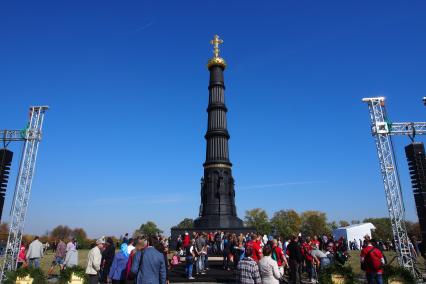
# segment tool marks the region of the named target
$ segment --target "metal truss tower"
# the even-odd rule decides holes
[[[10,270],[15,270],[17,266],[17,260],[21,242],[30,195],[33,177],[34,175],[38,149],[39,144],[42,137],[42,129],[45,112],[48,108],[47,106],[31,106],[29,113],[29,122],[26,130],[6,130],[0,131],[0,135],[3,134],[0,138],[5,144],[14,141],[24,141],[20,165],[15,188],[13,201],[10,213],[9,230],[8,242],[5,250],[4,259],[1,269],[0,280],[2,283],[5,279],[5,273]]]
[[[365,98],[361,101],[368,103],[371,122],[371,130],[375,140],[385,192],[387,204],[391,221],[393,234],[398,255],[399,264],[410,271],[415,275],[413,259],[408,244],[408,236],[405,223],[405,210],[401,188],[399,175],[396,162],[392,139],[391,135],[397,135],[414,136],[417,134],[426,134],[426,122],[411,122],[391,123],[388,119],[386,110],[384,97],[377,97],[375,98]]]

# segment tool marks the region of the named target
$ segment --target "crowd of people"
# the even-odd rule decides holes
[[[129,238],[127,233],[120,243],[114,243],[112,238],[101,237],[94,242],[87,256],[87,263],[85,270],[90,283],[124,283],[128,284],[137,283],[166,283],[167,279],[168,271],[171,262],[167,260],[168,248],[168,239],[164,237],[158,236],[148,237],[142,236],[135,238]],[[70,239],[67,243],[62,239],[49,246],[41,242],[37,235],[27,247],[24,243],[21,244],[18,256],[18,268],[29,266],[36,268],[40,268],[41,260],[46,253],[47,248],[51,248],[54,254],[54,258],[48,271],[48,277],[52,276],[55,268],[59,267],[60,271],[67,268],[73,267],[78,265],[78,245],[75,239]]]
[[[237,283],[278,283],[286,274],[292,283],[301,283],[302,273],[306,273],[311,283],[315,283],[317,270],[325,267],[334,262],[344,263],[347,258],[346,248],[344,240],[333,241],[331,237],[324,243],[322,239],[315,236],[313,238],[296,236],[291,239],[284,241],[280,238],[276,238],[254,234],[236,234],[220,232],[212,232],[208,233],[193,233],[192,237],[187,233],[183,236],[178,236],[176,249],[180,255],[185,255],[187,279],[194,279],[194,266],[196,274],[204,274],[208,268],[208,256],[223,256],[223,270],[236,270]]]
[[[47,275],[51,275],[55,267],[59,266],[61,270],[67,267],[72,267],[78,265],[78,255],[77,244],[75,239],[70,239],[66,245],[64,240],[60,239],[56,246],[54,251],[55,255],[50,268]],[[17,266],[18,268],[22,267],[31,266],[36,268],[40,268],[41,259],[49,247],[41,242],[38,236],[36,236],[33,241],[29,244],[28,248],[22,242],[18,255],[18,259]]]
[[[105,283],[135,283],[139,284],[144,283],[159,283],[164,284],[168,282],[168,272],[170,264],[168,260],[168,239],[160,236],[142,236],[135,238],[128,238],[127,234],[118,245],[118,252],[111,238],[102,237],[97,240],[95,246],[89,251],[86,269],[90,284]]]
[[[253,233],[245,234],[228,233],[217,231],[217,232],[184,234],[176,239],[175,253],[170,254],[169,249],[170,238],[159,236],[141,236],[134,238],[129,238],[127,233],[120,242],[114,243],[113,239],[102,237],[97,240],[89,251],[85,271],[89,279],[89,283],[168,283],[169,270],[179,264],[181,258],[185,258],[185,277],[193,281],[197,276],[208,273],[209,267],[209,258],[221,256],[222,269],[229,271],[234,270],[236,282],[243,284],[277,284],[284,279],[290,283],[302,283],[302,277],[310,283],[317,283],[319,271],[332,264],[344,264],[348,258],[348,249],[360,250],[360,259],[361,267],[365,272],[369,284],[383,284],[382,267],[386,262],[383,250],[391,248],[394,244],[373,241],[369,236],[365,236],[363,241],[357,242],[360,248],[342,238],[335,240],[331,237],[326,235],[309,237],[300,235],[284,240],[280,238]],[[48,272],[50,276],[57,265],[61,269],[78,265],[78,245],[75,239],[71,239],[67,243],[62,239],[54,244],[54,258]],[[18,257],[18,267],[27,266],[40,267],[40,261],[47,247],[41,243],[37,236],[28,246],[22,245]],[[414,252],[417,246],[412,245]]]
[[[252,233],[244,235],[220,232],[212,232],[210,233],[195,233],[191,236],[187,233],[183,236],[178,236],[176,249],[180,255],[185,255],[186,263],[186,275],[188,279],[194,279],[194,267],[195,269],[195,276],[206,273],[208,269],[208,262],[209,256],[222,256],[224,270],[235,270],[237,284],[277,284],[285,278],[288,283],[302,283],[302,275],[310,283],[318,283],[318,273],[323,269],[332,264],[344,265],[349,257],[348,252],[348,242],[343,238],[336,240],[326,235],[309,237],[298,235],[286,240],[280,238]],[[369,284],[383,284],[382,267],[386,261],[382,252],[384,248],[383,243],[372,240],[369,236],[365,236],[363,241],[359,242],[360,258],[360,264],[366,275]]]

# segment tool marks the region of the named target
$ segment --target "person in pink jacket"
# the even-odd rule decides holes
[[[25,266],[26,266],[26,248],[24,244],[22,243],[20,247],[20,250],[18,255],[18,259],[17,268],[19,268]]]

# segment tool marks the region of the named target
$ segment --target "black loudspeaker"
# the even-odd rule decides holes
[[[5,196],[6,192],[10,169],[12,161],[13,156],[13,152],[6,149],[0,149],[0,221],[1,223],[3,209],[5,200]]]
[[[411,178],[414,196],[422,237],[423,242],[426,241],[426,161],[424,144],[415,142],[405,147],[406,156],[408,161],[408,165]]]

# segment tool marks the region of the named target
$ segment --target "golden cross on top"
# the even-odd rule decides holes
[[[213,45],[214,49],[213,52],[215,57],[219,57],[219,44],[222,44],[223,42],[223,40],[218,38],[220,37],[217,35],[215,35],[213,40],[212,40],[209,42]]]

